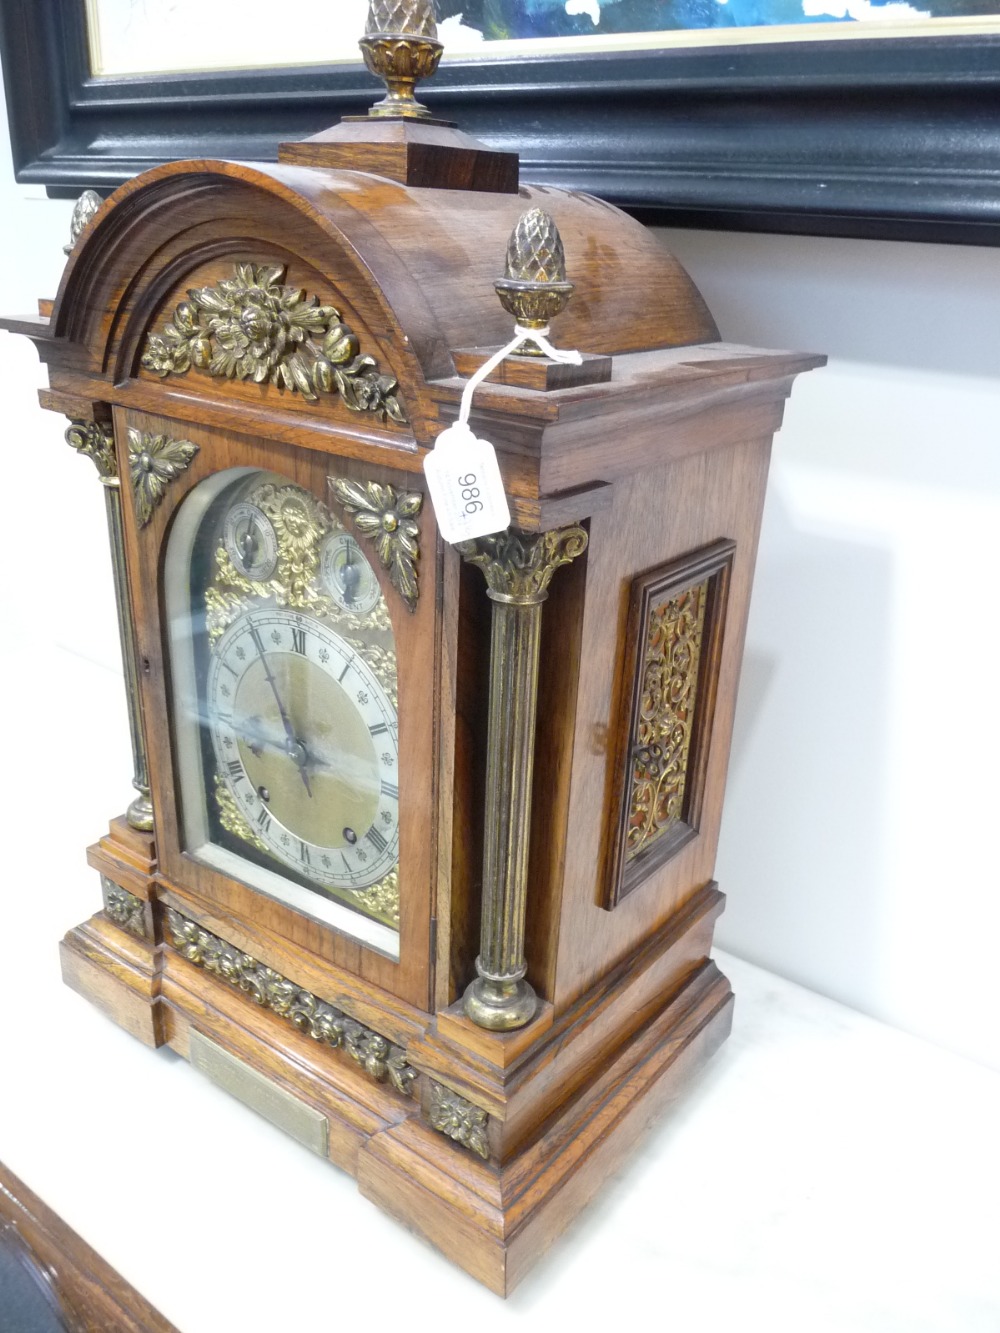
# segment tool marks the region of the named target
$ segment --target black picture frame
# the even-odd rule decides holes
[[[770,43],[511,60],[448,62],[421,94],[433,111],[494,146],[521,152],[522,180],[595,193],[647,221],[666,225],[994,245],[1000,240],[1000,44],[1000,34]],[[106,193],[135,173],[166,160],[210,157],[273,161],[279,142],[305,137],[372,104],[377,85],[360,65],[94,79],[89,72],[83,0],[0,0],[0,39],[16,176],[63,197],[90,187]]]

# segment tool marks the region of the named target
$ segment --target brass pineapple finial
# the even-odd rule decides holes
[[[512,233],[508,244],[505,275],[494,284],[501,303],[522,328],[545,330],[553,318],[566,307],[575,285],[567,281],[564,246],[554,219],[541,209],[535,208],[522,215]],[[541,349],[529,343],[520,350],[521,355],[543,355]]]
[[[416,83],[434,75],[444,47],[438,40],[434,0],[370,0],[365,35],[359,43],[367,68],[386,84],[387,96],[368,111],[369,117],[426,118],[432,114],[415,99],[414,91]]]

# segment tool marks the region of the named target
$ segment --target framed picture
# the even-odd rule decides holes
[[[1000,238],[1000,0],[587,0],[438,0],[446,55],[439,74],[420,94],[433,112],[497,147],[520,151],[523,179],[595,193],[651,222],[677,225],[992,244]],[[106,193],[131,175],[164,160],[198,157],[274,160],[279,142],[303,138],[369,106],[379,93],[355,51],[368,0],[300,0],[280,23],[264,0],[241,0],[237,17],[227,0],[2,0],[0,42],[17,177],[67,196],[90,186]]]

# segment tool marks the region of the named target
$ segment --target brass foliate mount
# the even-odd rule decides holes
[[[533,208],[522,215],[512,233],[508,244],[505,273],[494,285],[502,305],[513,316],[520,327],[546,332],[550,323],[566,306],[574,290],[574,285],[567,280],[564,246],[555,221],[544,210]],[[530,342],[519,350],[521,355],[543,355],[542,350]]]
[[[359,43],[367,68],[386,85],[386,97],[369,109],[368,116],[374,118],[431,119],[431,112],[415,99],[415,85],[436,73],[444,46],[438,41],[434,0],[371,0],[365,34]]]

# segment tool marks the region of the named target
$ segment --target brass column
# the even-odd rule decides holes
[[[74,421],[66,432],[66,441],[80,453],[91,458],[96,467],[104,490],[123,665],[134,771],[133,784],[139,794],[129,806],[126,817],[132,827],[145,831],[153,830],[153,811],[150,797],[147,761],[144,742],[134,621],[128,591],[125,560],[125,544],[120,485],[115,458],[113,433],[110,426],[92,421]]]
[[[525,978],[526,964],[524,947],[533,766],[536,722],[541,611],[554,570],[578,557],[587,545],[587,533],[578,526],[535,535],[511,531],[458,544],[465,559],[483,570],[493,604],[482,903],[481,950],[476,962],[477,977],[465,991],[465,1013],[480,1026],[496,1031],[523,1027],[534,1014],[537,998]]]

